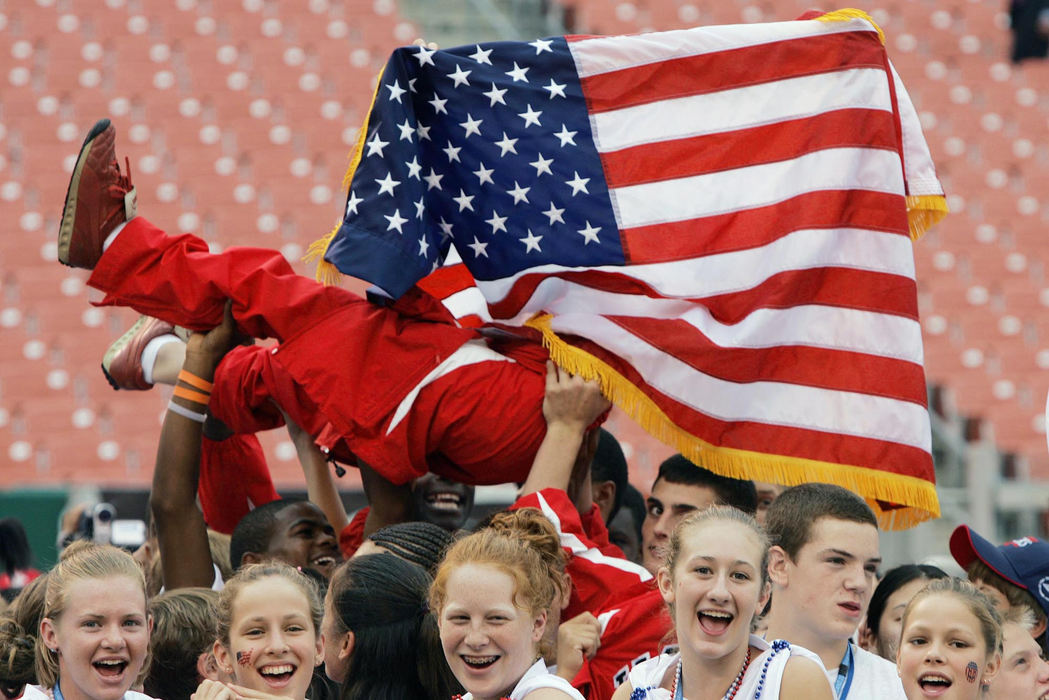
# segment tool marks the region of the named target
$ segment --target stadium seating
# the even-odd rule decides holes
[[[113,393],[96,368],[103,351],[136,317],[129,311],[89,308],[84,274],[57,266],[53,238],[69,171],[85,129],[100,115],[114,119],[140,188],[140,210],[171,230],[196,231],[214,245],[259,244],[281,248],[300,272],[310,274],[297,257],[339,217],[344,157],[367,110],[375,74],[391,48],[414,39],[414,30],[386,2],[311,0],[307,3],[176,0],[28,0],[0,5],[0,212],[7,223],[0,265],[0,470],[0,486],[61,480],[146,484],[150,477],[165,391]],[[915,246],[929,377],[950,386],[965,412],[989,419],[1002,446],[1024,456],[1034,477],[1049,478],[1042,412],[1049,361],[1049,280],[1046,275],[1049,174],[1049,62],[1007,63],[1009,37],[1001,0],[877,0],[866,9],[885,29],[889,53],[913,96],[956,213]],[[790,19],[811,8],[810,0],[563,0],[575,33],[626,33],[688,26]],[[617,414],[611,427],[629,447],[642,484],[666,452]],[[278,483],[301,483],[287,437],[276,431],[261,438]],[[828,10],[855,4],[837,0],[819,4]]]

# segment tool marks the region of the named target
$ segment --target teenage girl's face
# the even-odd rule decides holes
[[[546,612],[535,615],[516,606],[513,595],[515,581],[509,574],[494,566],[486,564],[464,564],[453,570],[447,581],[446,598],[439,617],[440,636],[447,662],[459,682],[478,700],[486,700],[507,696],[527,670],[537,660],[538,646],[546,625]]]
[[[711,521],[692,526],[683,534],[681,547],[673,573],[661,568],[658,577],[659,586],[665,600],[673,605],[677,637],[683,648],[687,647],[700,656],[713,659],[721,658],[748,643],[751,621],[768,599],[767,588],[762,585],[762,546],[756,535],[746,525],[733,521]]]
[[[48,648],[57,650],[61,690],[66,700],[119,700],[137,679],[146,658],[150,631],[150,621],[146,614],[145,594],[140,582],[128,576],[105,577],[74,580],[67,588],[65,609],[57,620],[46,619],[41,622],[41,635]]]
[[[320,636],[312,621],[309,602],[305,593],[294,583],[280,576],[271,576],[246,584],[234,598],[228,648],[216,641],[215,654],[220,665],[233,670],[234,683],[273,695],[301,699],[305,697],[314,668],[323,661],[323,649]]]
[[[952,594],[937,594],[923,598],[913,606],[903,629],[897,659],[898,670],[908,699],[939,698],[943,700],[977,700],[980,696],[982,683],[991,679],[997,673],[1000,661],[998,654],[987,649],[979,621],[962,598]]]
[[[902,625],[902,617],[907,605],[913,597],[929,583],[928,579],[918,578],[903,585],[889,596],[877,627],[876,651],[881,656],[889,660],[895,660],[899,644]]]

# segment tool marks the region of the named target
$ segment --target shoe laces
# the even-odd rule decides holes
[[[116,158],[111,162],[111,166],[116,172],[116,177],[109,186],[110,193],[117,196],[123,196],[133,189],[133,185],[131,179],[131,170],[129,158],[125,156],[126,175],[122,173],[119,162]]]

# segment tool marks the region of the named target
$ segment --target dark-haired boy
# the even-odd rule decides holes
[[[1046,644],[1047,614],[1049,610],[1049,544],[1034,537],[1024,537],[996,546],[965,525],[959,525],[952,534],[949,543],[952,556],[966,572],[969,580],[988,596],[1003,615],[1014,611],[1019,614],[1028,611],[1034,622],[1030,632],[1045,649]]]
[[[769,614],[766,639],[783,639],[807,648],[820,656],[837,699],[861,700],[868,698],[904,698],[903,688],[894,664],[851,643],[851,639],[866,610],[880,563],[878,527],[874,514],[863,500],[848,490],[830,484],[808,483],[787,489],[770,505],[766,518],[766,527],[773,545],[769,557],[769,574],[773,585],[772,606]]]
[[[646,503],[648,512],[642,526],[642,565],[654,576],[665,560],[665,550],[669,543],[670,536],[678,522],[692,512],[705,509],[716,504],[733,506],[754,516],[757,506],[757,493],[753,482],[721,476],[691,462],[680,454],[669,457],[662,463]]]

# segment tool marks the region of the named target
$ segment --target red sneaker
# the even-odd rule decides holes
[[[115,153],[115,129],[108,119],[102,119],[95,124],[82,145],[70,182],[62,215],[58,243],[58,260],[67,266],[93,269],[101,255],[103,243],[110,232],[119,224],[134,216],[137,209],[137,194],[131,182],[129,161],[126,160],[127,174],[122,174]]]
[[[110,384],[116,390],[150,390],[153,385],[145,381],[141,362],[143,350],[151,340],[162,335],[176,332],[172,325],[158,319],[142,315],[135,324],[107,349],[102,362],[102,370]]]

